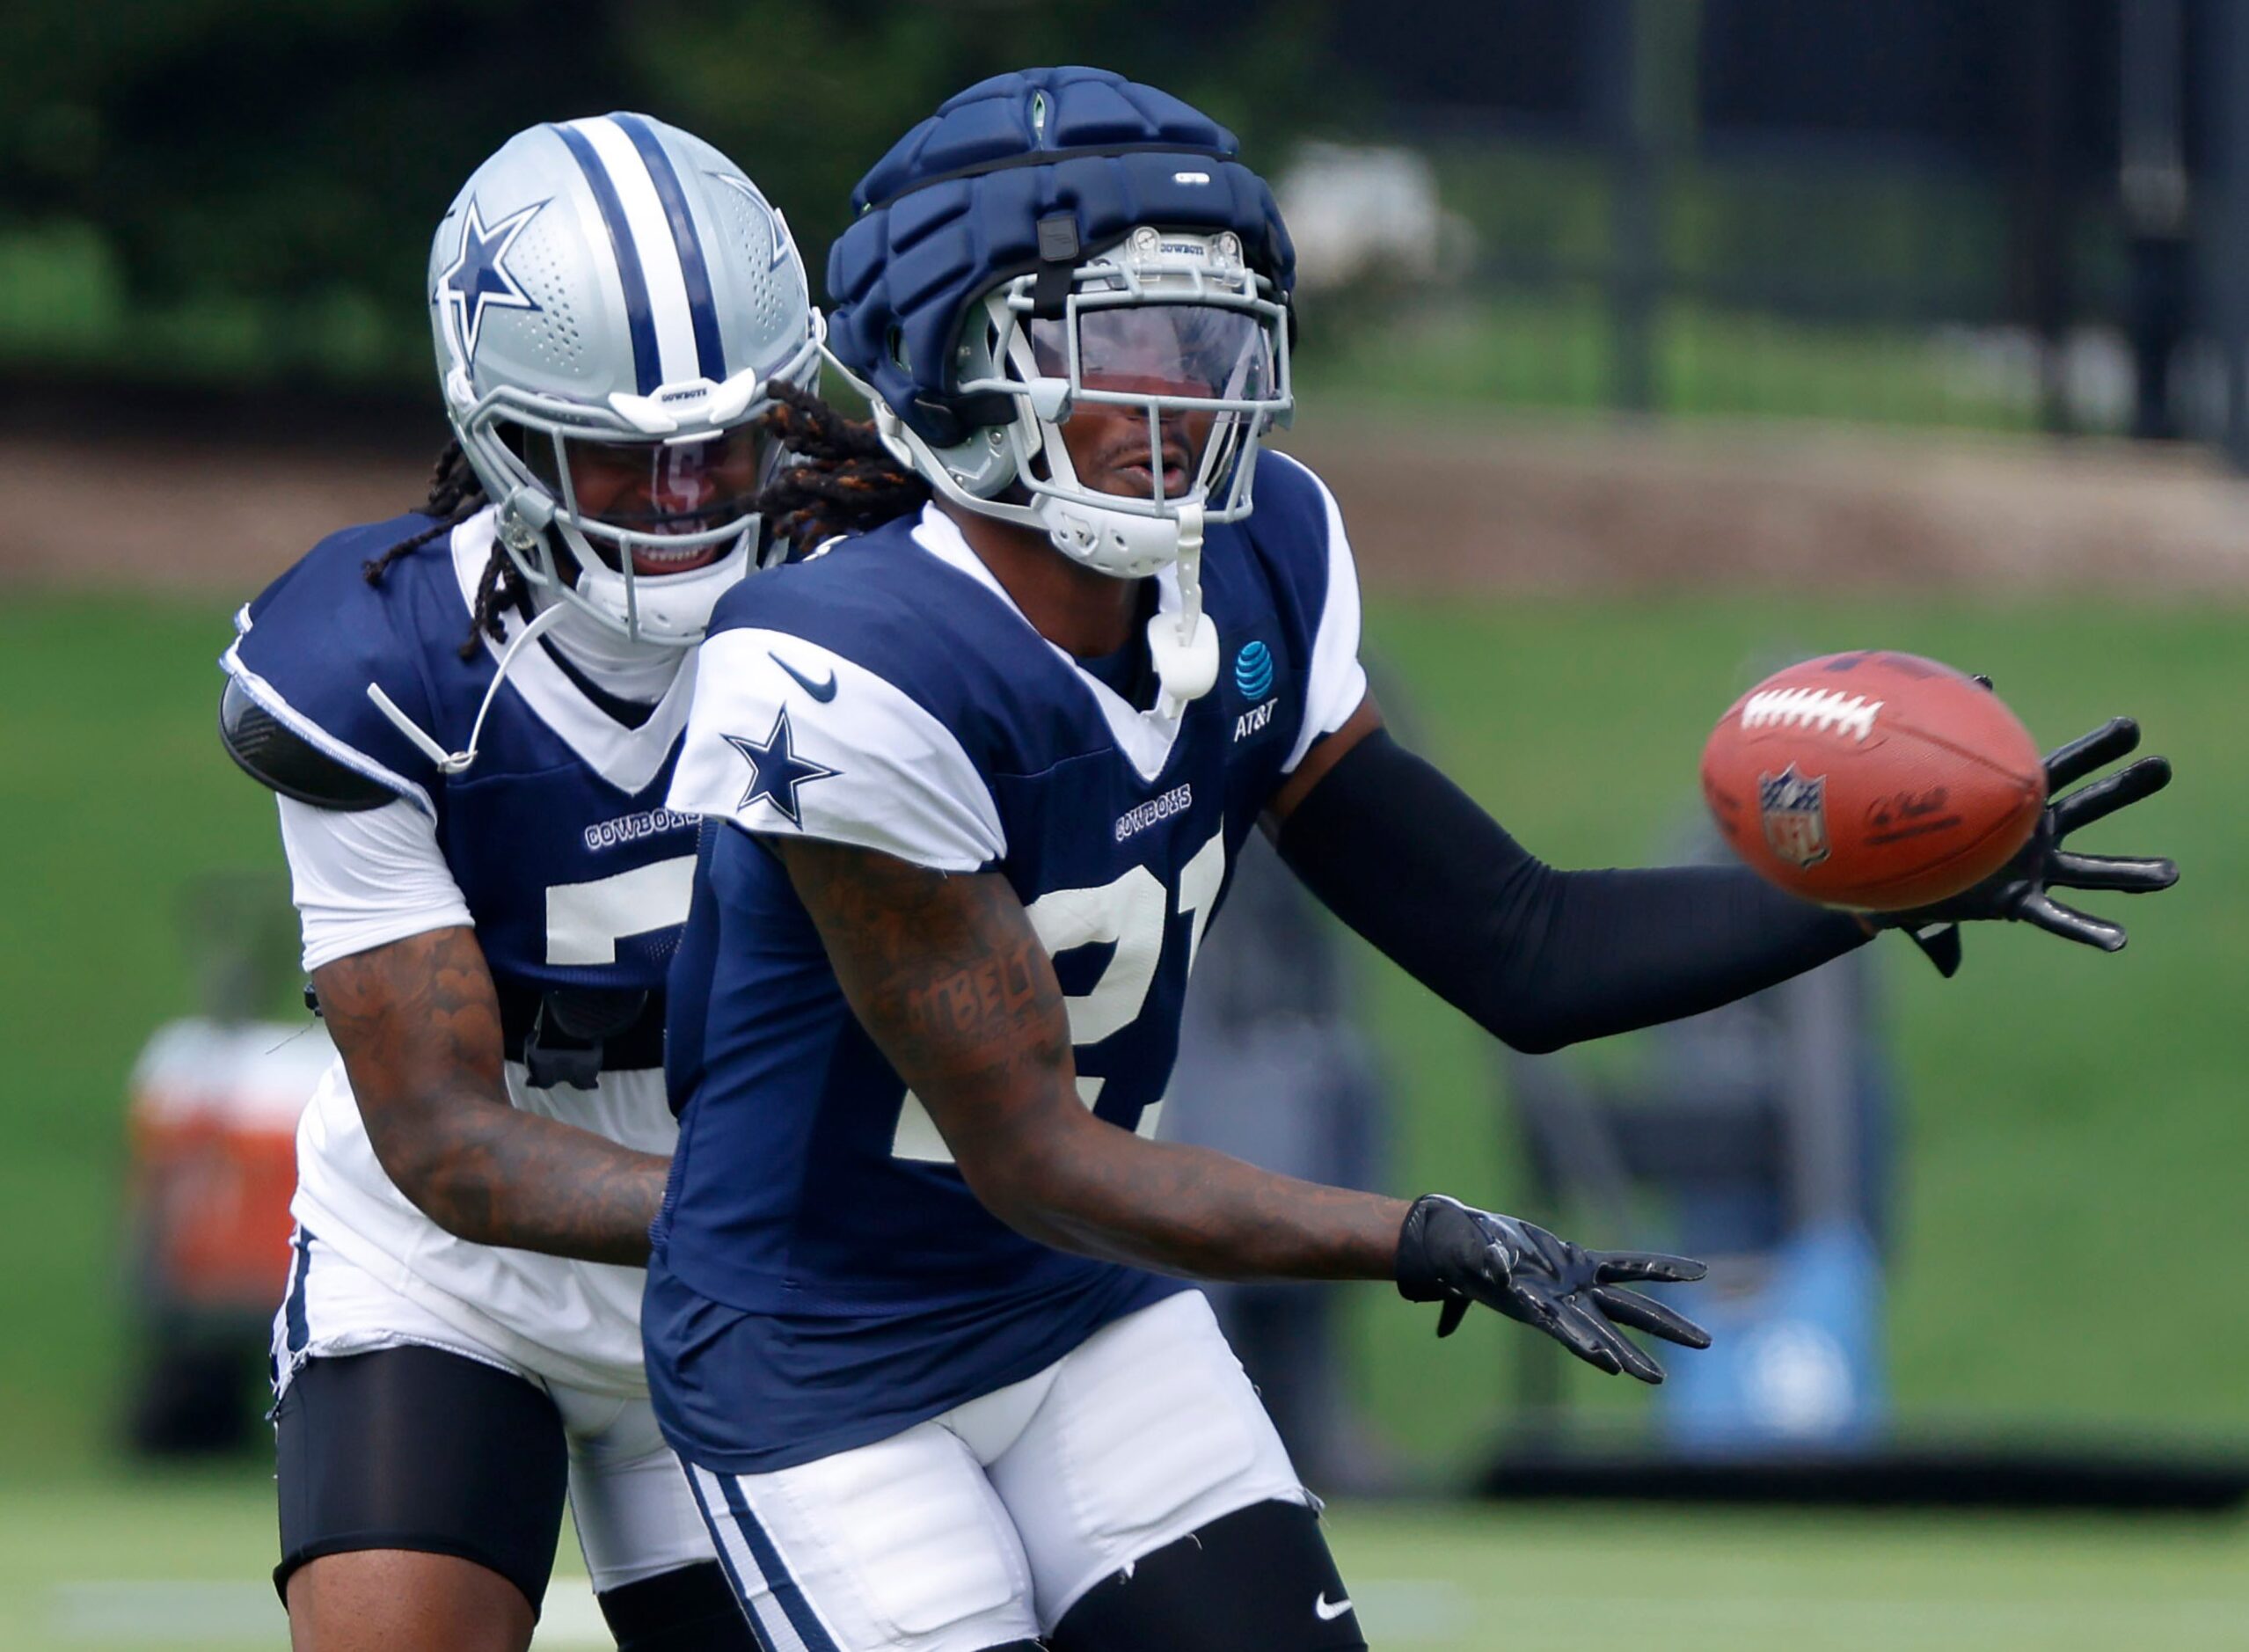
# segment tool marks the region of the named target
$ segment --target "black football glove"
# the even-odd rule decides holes
[[[1925,908],[1867,916],[1873,927],[1907,929],[1944,976],[1952,976],[1961,961],[1958,923],[1986,919],[2029,922],[2064,939],[2114,953],[2127,945],[2123,926],[2082,912],[2050,898],[2050,888],[2145,894],[2168,888],[2177,881],[2177,867],[2170,859],[2074,854],[2060,846],[2068,835],[2164,789],[2172,776],[2168,759],[2150,756],[2062,797],[2061,790],[2136,749],[2141,730],[2132,719],[2120,718],[2051,752],[2044,760],[2049,800],[2028,843],[2004,867],[1966,891]]]
[[[1682,1257],[1647,1253],[1588,1251],[1522,1219],[1475,1210],[1442,1195],[1428,1195],[1413,1203],[1401,1232],[1395,1274],[1401,1295],[1413,1302],[1443,1301],[1437,1334],[1450,1335],[1475,1301],[1550,1334],[1579,1357],[1612,1375],[1624,1371],[1652,1385],[1664,1380],[1662,1367],[1614,1328],[1618,1324],[1693,1349],[1708,1348],[1712,1339],[1701,1327],[1641,1293],[1620,1288],[1624,1282],[1687,1283],[1703,1279],[1705,1264]]]

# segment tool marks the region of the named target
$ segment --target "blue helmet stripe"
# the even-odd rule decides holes
[[[592,144],[582,134],[566,126],[551,123],[550,128],[569,149],[588,182],[608,229],[623,289],[634,358],[637,391],[644,396],[654,392],[662,382],[659,348],[644,273],[617,193]]]
[[[722,382],[727,376],[722,340],[706,263],[683,189],[669,157],[644,118],[633,113],[611,114],[610,121],[625,133],[642,158],[668,222],[687,290],[700,375],[713,383]]]

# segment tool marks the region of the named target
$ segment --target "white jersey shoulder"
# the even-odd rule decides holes
[[[726,820],[754,832],[816,838],[877,850],[938,871],[979,870],[1004,857],[1006,841],[989,788],[953,732],[916,700],[873,670],[807,639],[770,629],[746,627],[720,632],[704,644],[689,723],[668,803],[676,811]]]
[[[1355,556],[1338,503],[1325,483],[1309,467],[1284,453],[1272,452],[1260,457],[1260,480],[1267,480],[1268,469],[1315,488],[1325,515],[1325,591],[1314,632],[1303,715],[1282,772],[1294,772],[1313,743],[1340,727],[1366,697],[1368,683],[1359,656],[1362,625],[1361,596]]]

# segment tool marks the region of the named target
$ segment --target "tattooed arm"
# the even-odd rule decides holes
[[[1055,1247],[1179,1275],[1208,1278],[1392,1278],[1406,1202],[1292,1180],[1205,1149],[1145,1140],[1096,1118],[1077,1096],[1064,1001],[1050,961],[1011,886],[997,874],[948,875],[916,867],[878,852],[800,839],[773,840],[858,1019],[930,1113],[978,1200],[1016,1231]]]
[[[359,1109],[383,1169],[410,1201],[447,1232],[471,1241],[602,1261],[644,1266],[649,1254],[647,1230],[661,1205],[669,1160],[624,1147],[594,1132],[515,1108],[503,1088],[503,1046],[498,1000],[480,947],[468,928],[449,926],[325,963],[312,976],[325,1019],[344,1058]]]

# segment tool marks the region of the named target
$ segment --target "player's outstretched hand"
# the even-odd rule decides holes
[[[1446,1336],[1458,1327],[1472,1300],[1544,1332],[1581,1358],[1610,1374],[1626,1373],[1652,1385],[1663,1381],[1663,1368],[1617,1329],[1619,1325],[1694,1349],[1708,1348],[1712,1338],[1701,1327],[1643,1294],[1623,1287],[1626,1283],[1700,1281],[1708,1271],[1703,1262],[1660,1254],[1589,1251],[1519,1218],[1482,1211],[1441,1195],[1428,1195],[1413,1203],[1401,1232],[1396,1274],[1401,1295],[1415,1302],[1442,1301],[1437,1334]]]
[[[1942,973],[1949,976],[1958,969],[1961,950],[1956,929],[1946,927],[1964,921],[2007,920],[2028,922],[2067,939],[2114,953],[2127,944],[2125,928],[2052,899],[2049,890],[2058,888],[2141,894],[2166,889],[2177,881],[2177,866],[2168,858],[2096,856],[2068,852],[2062,845],[2070,834],[2161,791],[2172,777],[2168,759],[2150,756],[2063,795],[2063,789],[2128,755],[2137,747],[2141,733],[2135,720],[2120,717],[2046,756],[2048,802],[2030,840],[2005,867],[1958,895],[1929,907],[1873,917],[1876,925],[1909,929]]]

